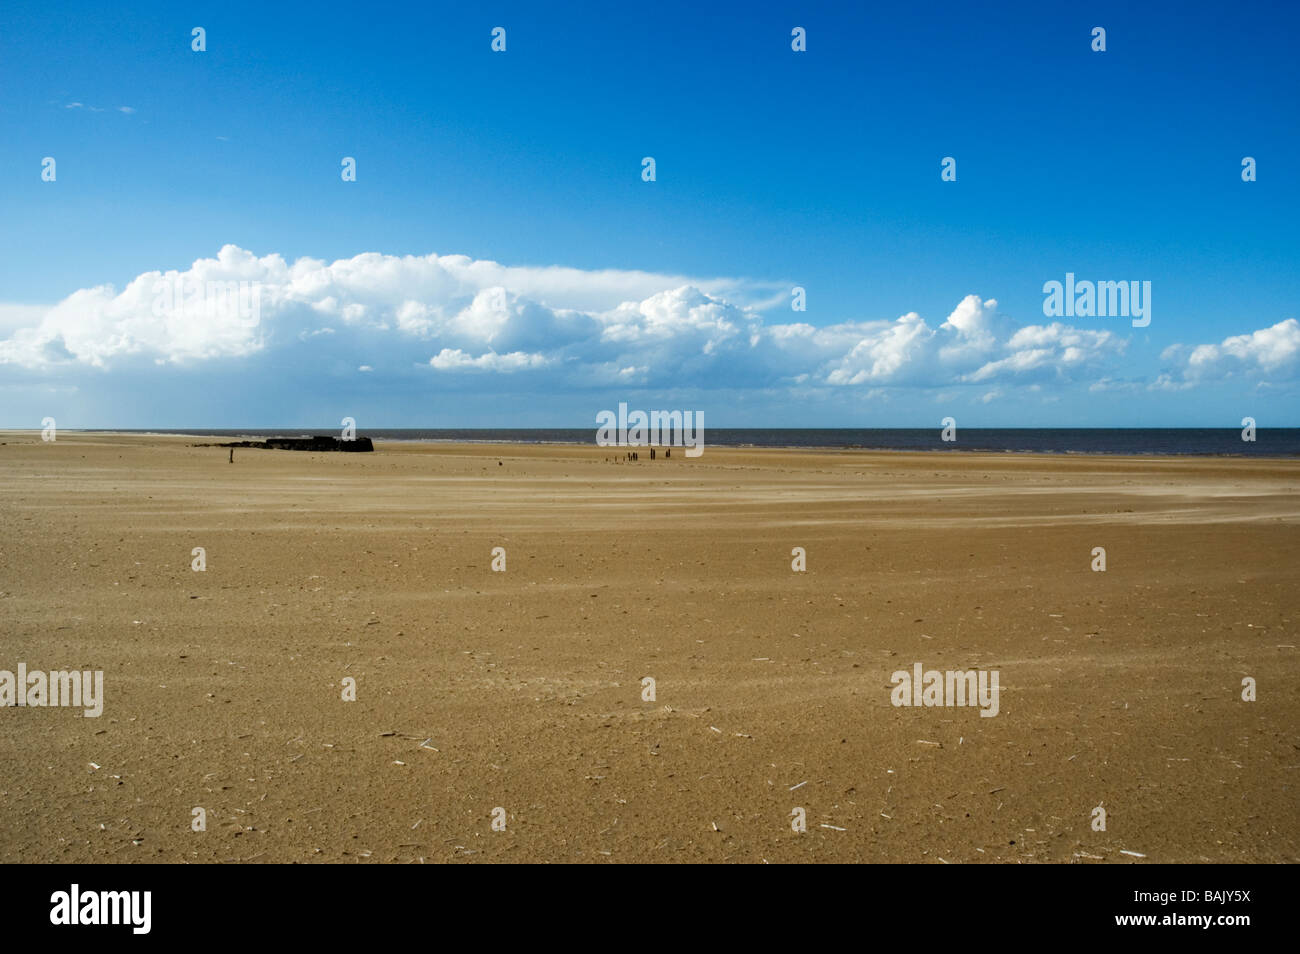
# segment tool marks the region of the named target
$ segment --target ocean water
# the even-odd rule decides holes
[[[1241,428],[958,428],[956,442],[942,442],[940,427],[926,428],[705,428],[705,446],[800,447],[910,451],[928,450],[952,452],[973,451],[1133,455],[1199,455],[1285,457],[1300,456],[1300,428],[1258,428],[1255,442],[1243,442]],[[481,429],[361,428],[356,433],[380,441],[595,444],[596,427],[582,428],[485,428]],[[339,427],[225,429],[195,428],[129,432],[248,438],[340,434]]]

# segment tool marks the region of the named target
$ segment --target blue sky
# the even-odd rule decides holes
[[[584,426],[616,403],[705,410],[712,426],[929,426],[950,413],[966,426],[1235,425],[1248,414],[1265,426],[1297,425],[1300,271],[1296,32],[1300,17],[1294,4],[785,4],[429,4],[408,13],[350,5],[134,4],[118,7],[9,2],[0,14],[0,425],[119,427],[331,425],[347,413],[364,426]],[[1081,279],[1151,281],[1151,325],[1136,329],[1126,317],[1046,318],[1043,282]],[[258,282],[257,323],[220,313],[157,314],[156,279],[174,270],[185,279]],[[957,181],[940,181],[942,157],[957,159]],[[791,51],[792,27],[807,29],[807,52]],[[806,288],[807,311],[790,310],[792,286]],[[1242,157],[1257,159],[1258,181],[1242,182]],[[506,52],[490,50],[492,27],[506,28]],[[357,181],[340,180],[343,156],[356,158]],[[206,29],[206,52],[191,51],[192,27]],[[656,182],[641,180],[643,156],[656,158]],[[1091,50],[1094,26],[1106,28],[1106,52]],[[56,159],[56,181],[41,180],[45,156]]]

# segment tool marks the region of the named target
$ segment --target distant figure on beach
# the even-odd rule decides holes
[[[232,444],[229,450],[230,451],[229,462],[233,464],[233,452],[234,448]]]
[[[650,450],[650,459],[653,461],[656,457],[656,453],[655,448],[652,447]]]

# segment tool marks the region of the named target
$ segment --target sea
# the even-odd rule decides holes
[[[1253,442],[1243,440],[1241,428],[957,428],[955,441],[942,441],[939,427],[927,428],[706,428],[704,446],[841,449],[846,450],[968,452],[1255,457],[1300,457],[1300,428],[1258,428]],[[355,434],[381,441],[595,445],[596,428],[358,428]],[[168,434],[257,439],[280,436],[340,435],[338,426],[320,427],[211,429],[199,428],[133,430],[126,433]]]

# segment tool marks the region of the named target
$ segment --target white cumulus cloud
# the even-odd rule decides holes
[[[1202,344],[1191,347],[1178,345],[1165,349],[1161,357],[1173,365],[1174,374],[1166,373],[1157,384],[1162,388],[1226,378],[1243,373],[1259,379],[1287,380],[1295,378],[1300,370],[1300,321],[1291,318],[1246,334],[1227,337],[1217,344]]]
[[[999,311],[997,300],[968,295],[938,324],[913,311],[892,320],[854,320],[818,327],[804,322],[766,323],[760,309],[784,283],[552,266],[512,266],[455,255],[397,256],[369,252],[331,262],[305,257],[292,262],[227,245],[213,258],[199,259],[184,269],[141,273],[120,290],[107,285],[81,289],[49,308],[0,305],[0,363],[41,373],[85,367],[139,371],[151,364],[190,366],[205,362],[235,362],[281,351],[307,366],[356,368],[360,354],[375,377],[398,372],[465,376],[465,381],[526,372],[558,387],[626,386],[720,388],[856,388],[879,397],[891,388],[971,386],[986,402],[1007,396],[1007,388],[1049,383],[1111,381],[1129,340],[1113,332],[1054,323],[1023,326]],[[1180,365],[1162,386],[1243,369],[1260,373],[1292,373],[1300,350],[1300,325],[1293,319],[1266,329],[1165,355]]]

